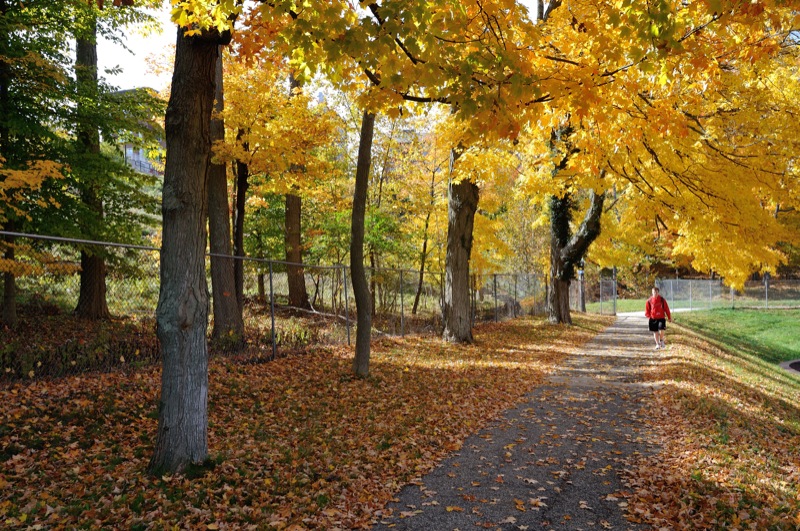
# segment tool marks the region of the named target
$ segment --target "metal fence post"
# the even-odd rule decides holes
[[[600,309],[600,314],[603,315],[603,293],[604,295],[603,286],[603,279],[601,276],[599,279],[600,294],[599,299],[600,297],[600,305],[599,303]]]
[[[347,340],[348,346],[351,345],[351,338],[349,317],[348,304],[348,296],[346,266],[342,265],[342,272],[344,292],[344,305],[346,324],[347,336]]]
[[[688,281],[689,287],[689,311],[692,311],[692,305],[693,301],[692,300],[692,281],[690,280]]]
[[[709,280],[709,299],[708,308],[711,309],[712,309],[712,303],[713,299],[712,290],[712,282],[714,281]]]
[[[493,276],[493,292],[495,311],[495,322],[499,322],[498,314],[498,310],[497,287],[497,276],[496,272]]]
[[[473,273],[470,280],[470,323],[474,328],[477,301],[476,300],[476,291],[475,287],[476,285],[475,274]]]
[[[613,266],[612,274],[613,273],[612,284],[613,294],[612,292],[613,308],[613,315],[617,315],[617,270],[616,266]]]
[[[273,284],[273,265],[272,261],[268,261],[269,271],[269,278],[270,296],[271,318],[271,326],[272,348],[272,360],[275,360],[276,356],[276,338],[275,315],[274,295]]]
[[[765,295],[765,308],[768,309],[769,307],[769,287],[770,275],[767,271],[764,275]]]
[[[513,307],[513,317],[515,318],[517,317],[516,313],[517,299],[517,274],[514,274],[514,286]]]
[[[400,302],[400,318],[401,337],[404,337],[404,312],[403,289],[403,272],[402,268],[399,272],[399,282],[400,286],[399,290]]]

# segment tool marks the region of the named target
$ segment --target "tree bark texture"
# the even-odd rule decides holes
[[[310,303],[305,281],[304,269],[301,265],[302,261],[302,199],[299,195],[290,193],[285,196],[285,247],[287,267],[288,297],[289,306],[305,309],[311,309]],[[293,97],[295,90],[301,87],[301,83],[290,72],[289,81],[290,89],[289,98]],[[299,165],[292,165],[290,171],[294,173],[305,173],[306,167]]]
[[[231,256],[231,234],[226,165],[210,162],[208,168],[208,216],[211,275],[212,285],[213,321],[212,341],[227,349],[239,349],[244,343],[244,327],[241,307],[237,301],[234,273],[234,260]],[[220,50],[215,72],[216,91],[215,96],[215,111],[221,113],[224,108],[223,73],[222,54]],[[210,129],[211,143],[224,140],[224,122],[220,117],[216,117],[211,120]]]
[[[550,252],[550,280],[551,288],[548,293],[547,313],[549,322],[556,324],[563,323],[572,325],[569,303],[569,287],[575,275],[575,267],[585,255],[592,242],[599,236],[601,228],[600,221],[605,195],[592,191],[590,197],[591,205],[577,232],[572,236],[570,225],[572,219],[573,201],[570,194],[560,197],[552,196],[550,202],[551,239]]]
[[[304,269],[302,265],[302,233],[301,229],[302,211],[302,201],[300,196],[293,194],[285,194],[285,242],[287,269],[287,276],[289,296],[289,306],[306,309],[311,308],[306,287]]]
[[[479,188],[474,182],[463,180],[457,183],[451,183],[449,187],[448,220],[445,281],[443,309],[444,330],[443,337],[446,341],[454,343],[469,343],[473,341],[470,308],[470,281],[469,264],[473,240],[474,217],[477,210],[479,198]]]
[[[109,319],[111,317],[106,298],[106,266],[104,257],[86,250],[81,250],[80,295],[75,311],[77,316],[93,320]],[[98,94],[97,26],[95,20],[86,35],[76,39],[76,74],[79,90],[84,97]],[[80,121],[77,130],[79,146],[83,153],[89,156],[100,157],[100,136],[98,126],[91,124],[84,105],[78,101],[77,114]],[[102,223],[103,215],[103,203],[98,189],[97,176],[87,176],[82,184],[81,195],[82,202],[94,213],[93,223]]]
[[[163,232],[161,259],[161,286],[157,312],[157,330],[163,361],[159,418],[154,454],[149,465],[150,473],[179,472],[190,464],[203,462],[208,456],[207,432],[208,360],[206,337],[208,310],[208,290],[206,282],[204,253],[206,244],[207,194],[207,167],[210,161],[210,121],[215,89],[215,77],[219,40],[205,34],[199,37],[183,38],[183,30],[179,28],[171,93],[165,121],[167,153],[162,198]]]
[[[352,214],[351,229],[350,261],[353,290],[356,303],[357,317],[355,355],[353,363],[353,371],[357,376],[367,377],[369,373],[371,329],[370,293],[364,263],[364,248],[365,220],[368,185],[371,161],[371,153],[375,118],[375,114],[365,111],[363,113],[358,154]]]
[[[234,277],[237,302],[240,308],[244,307],[243,285],[244,269],[244,224],[247,191],[249,187],[249,168],[248,164],[242,161],[236,161],[236,207],[234,213],[234,256],[238,257],[234,262]],[[244,135],[244,130],[238,130],[238,137],[240,138]],[[249,146],[246,142],[243,146],[245,151],[249,150]]]

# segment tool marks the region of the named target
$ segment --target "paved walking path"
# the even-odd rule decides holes
[[[625,488],[617,473],[625,467],[623,460],[635,452],[647,452],[645,427],[638,417],[640,409],[647,407],[651,389],[636,382],[638,369],[658,356],[643,316],[620,315],[612,327],[600,334],[579,353],[568,358],[563,367],[527,396],[524,402],[487,428],[467,439],[463,447],[417,484],[405,487],[391,506],[394,515],[383,520],[372,529],[443,531],[481,529],[523,530],[560,529],[642,529],[624,519],[624,501],[616,494]]]

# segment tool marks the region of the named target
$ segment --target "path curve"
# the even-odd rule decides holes
[[[542,385],[533,390],[518,407],[511,409],[485,429],[468,438],[459,452],[453,454],[418,482],[402,489],[395,502],[388,505],[392,514],[383,518],[372,529],[443,531],[454,530],[464,531],[483,528],[496,530],[587,529],[644,529],[625,520],[625,502],[618,494],[625,489],[620,477],[627,456],[648,451],[646,427],[639,417],[640,411],[651,403],[652,388],[639,383],[637,376],[642,366],[653,361],[660,351],[654,351],[646,320],[637,315],[622,315],[607,329],[573,355]]]

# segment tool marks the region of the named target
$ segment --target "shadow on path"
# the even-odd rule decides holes
[[[652,362],[660,352],[652,350],[652,339],[643,317],[626,315],[571,357],[542,385],[533,390],[518,407],[508,411],[488,427],[467,439],[460,451],[445,460],[431,473],[403,489],[373,529],[426,530],[468,530],[478,528],[509,530],[570,529],[645,529],[624,519],[626,505],[620,494],[625,488],[620,477],[627,456],[648,452],[646,428],[639,418],[639,410],[648,405],[652,389],[637,382],[641,366]]]

